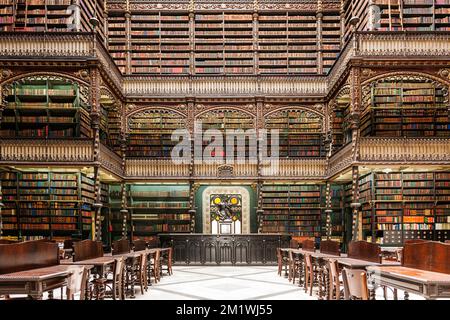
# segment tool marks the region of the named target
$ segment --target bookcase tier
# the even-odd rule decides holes
[[[359,183],[363,223],[363,236],[367,238],[375,237],[377,242],[394,245],[401,244],[413,234],[427,235],[427,239],[445,240],[446,235],[450,229],[450,213],[449,209],[450,199],[449,195],[450,189],[450,172],[417,172],[411,173],[399,172],[397,173],[370,173],[360,178]]]
[[[448,123],[449,123],[448,104],[448,89],[437,85],[430,81],[420,77],[410,78],[412,77],[394,77],[375,82],[363,88],[364,98],[364,103],[361,118],[360,130],[362,136],[416,137],[448,137],[450,133]]]
[[[80,89],[77,84],[68,82],[62,79],[58,80],[44,77],[39,79],[26,78],[12,84],[8,91],[6,98],[7,105],[3,113],[3,118],[0,127],[0,136],[5,137],[39,137],[46,138],[91,137],[90,118],[86,100],[80,93]]]
[[[82,174],[77,172],[70,173],[54,172],[14,172],[7,171],[0,173],[3,198],[5,207],[2,211],[4,234],[20,237],[48,236],[53,237],[65,237],[70,238],[72,234],[80,234],[84,237],[88,237],[91,231],[93,210],[92,205],[94,199],[93,190],[94,181]]]

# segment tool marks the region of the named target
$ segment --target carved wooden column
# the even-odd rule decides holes
[[[75,25],[75,30],[76,32],[80,32],[81,30],[81,13],[80,0],[74,0],[71,5],[76,7],[75,12],[76,12],[75,17],[72,23]]]
[[[325,211],[324,211],[326,215],[326,239],[329,240],[332,234],[331,229],[332,229],[331,220],[331,214],[333,211],[331,208],[331,196],[332,198],[331,190],[331,186],[329,182],[326,183],[325,196],[326,202]]]
[[[322,21],[323,17],[322,6],[322,1],[318,0],[317,5],[316,19],[317,37],[317,49],[318,47],[317,56],[317,69],[318,67],[317,73],[322,75],[323,71],[323,63],[322,32]]]
[[[340,13],[340,45],[341,49],[344,47],[345,43],[345,27],[346,29],[345,20],[345,11],[344,9],[345,1],[352,1],[350,0],[341,0]]]
[[[195,222],[196,210],[195,195],[197,190],[199,186],[195,184],[193,179],[194,173],[194,162],[195,128],[194,110],[195,108],[195,97],[187,97],[186,99],[187,111],[188,115],[187,120],[187,128],[190,134],[190,155],[189,172],[190,200],[189,198],[190,203],[189,205],[190,209],[189,211],[191,222],[190,228],[191,232],[195,232]]]
[[[3,226],[2,213],[2,209],[4,205],[2,201],[3,200],[2,195],[2,189],[1,180],[0,183],[0,239],[2,238],[3,232]],[[5,109],[6,105],[6,101],[4,100],[3,87],[4,86],[0,85],[0,124],[1,126],[3,110]]]
[[[129,75],[129,74],[133,73],[131,71],[131,13],[129,0],[126,0],[126,10],[124,14],[125,16],[125,20],[126,46],[125,50],[126,56],[126,60],[125,73]]]
[[[254,4],[253,23],[253,32],[252,30],[253,36],[253,41],[254,61],[254,74],[259,74],[259,64],[258,43],[259,25],[258,20],[259,16],[258,12],[259,8],[257,0],[254,0]]]
[[[379,12],[378,7],[374,2],[374,0],[369,0],[368,3],[368,20],[367,27],[368,31],[372,31],[376,30],[376,26],[379,25],[380,20],[379,22],[380,17],[378,13]]]
[[[196,202],[195,200],[196,194],[200,186],[192,180],[191,179],[189,183],[190,187],[189,191],[190,193],[190,200],[189,198],[190,203],[190,207],[191,209],[189,211],[191,223],[190,224],[190,232],[194,233],[196,225],[195,221],[196,215]]]
[[[122,215],[122,237],[125,238],[127,237],[127,220],[128,212],[127,207],[126,190],[126,186],[125,181],[122,181],[121,186],[121,209],[120,211]],[[127,142],[127,138],[126,134],[122,132],[121,137],[121,143],[120,147],[121,147],[122,162],[121,167],[122,165],[122,170],[124,177],[126,174],[126,158]]]
[[[7,90],[1,85],[0,86],[0,126],[2,122],[2,117],[4,109],[5,109],[7,104],[6,97],[6,92],[3,92],[3,90]]]
[[[99,241],[101,241],[101,208],[102,208],[99,172],[100,135],[99,131],[100,131],[99,127],[101,114],[100,113],[100,72],[97,66],[92,66],[90,72],[90,89],[91,111],[90,115],[91,119],[91,126],[93,133],[93,150],[94,172],[94,193],[95,203],[93,204],[95,211],[95,234],[94,238]]]
[[[2,210],[4,206],[3,202],[1,201],[3,200],[2,196],[2,192],[1,183],[0,184],[0,239],[2,239],[3,233],[3,225],[2,214]]]
[[[108,24],[108,13],[107,0],[104,0],[104,9],[103,7],[104,13],[103,12],[104,20],[104,36],[105,34],[104,41],[104,45],[107,50],[108,50],[109,31]]]
[[[260,133],[264,128],[264,97],[256,97],[255,101],[256,105],[257,114],[256,121],[257,149],[257,185],[256,189],[257,195],[256,193],[257,199],[257,212],[256,210],[258,225],[258,233],[262,233],[262,226],[264,210],[262,208],[263,201],[262,196],[262,187],[263,183],[261,178],[262,174],[262,169],[261,165],[259,151],[260,153],[260,144],[261,142],[260,137]]]
[[[195,74],[195,20],[194,5],[194,1],[192,0],[190,1],[189,10],[189,28],[190,48],[189,69],[191,75]]]
[[[350,126],[352,137],[352,154],[353,162],[357,162],[359,158],[359,135],[360,113],[360,108],[362,99],[361,94],[362,94],[361,87],[361,71],[359,67],[352,67],[349,77],[350,83]],[[352,209],[352,239],[357,240],[361,238],[358,234],[360,221],[362,219],[360,211],[361,204],[359,201],[359,173],[358,166],[352,166],[352,201],[351,205]]]

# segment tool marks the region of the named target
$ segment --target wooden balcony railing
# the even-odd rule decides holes
[[[224,164],[220,164],[216,163],[212,164],[203,163],[194,165],[193,173],[195,178],[215,178],[219,177],[226,178],[238,178],[257,177],[258,171],[257,164],[245,163],[240,164],[236,163],[232,165]]]
[[[108,148],[101,144],[100,143],[99,163],[104,167],[118,175],[123,175],[122,164],[122,158],[114,152]]]
[[[184,96],[188,95],[197,96],[232,96],[236,95],[249,96],[264,94],[289,96],[302,94],[319,95],[324,95],[327,91],[326,77],[300,77],[278,76],[267,77],[265,76],[208,76],[150,77],[127,76],[124,80],[124,93],[129,96]]]
[[[0,161],[5,162],[88,162],[93,161],[93,149],[92,140],[78,139],[72,139],[68,140],[64,139],[47,140],[31,139],[0,139]]]
[[[450,32],[385,32],[373,31],[371,32],[360,32],[356,34],[356,50],[355,55],[360,56],[368,56],[372,55],[381,56],[425,56],[429,57],[434,56],[450,56]]]
[[[316,178],[325,177],[326,173],[326,159],[279,159],[279,166],[273,163],[267,164],[263,164],[261,167],[261,177],[274,178]]]
[[[174,164],[171,159],[126,159],[126,166],[125,175],[129,177],[144,178],[189,178],[189,165],[185,164],[175,165]]]
[[[411,162],[431,162],[435,161],[437,162],[450,161],[450,138],[371,138],[361,138],[359,146],[360,146],[359,159],[361,162],[368,161],[382,161]]]
[[[341,171],[352,164],[353,160],[352,144],[350,143],[349,143],[339,150],[329,159],[327,175],[332,176]]]
[[[0,33],[0,40],[1,44],[0,51],[0,56],[5,56],[12,57],[19,56],[24,57],[43,58],[48,57],[52,58],[59,57],[85,57],[92,56],[92,45],[93,47],[92,35],[88,33],[45,33],[21,32],[19,33]]]

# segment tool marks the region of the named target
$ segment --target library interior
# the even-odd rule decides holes
[[[450,299],[450,0],[0,0],[0,300],[29,299],[99,300],[108,299],[172,300],[221,298],[275,300],[355,300]]]

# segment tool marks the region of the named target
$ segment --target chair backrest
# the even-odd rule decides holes
[[[158,248],[160,245],[160,241],[158,236],[152,236],[154,237],[149,237],[147,240],[147,244],[148,248]]]
[[[0,239],[0,245],[7,244],[13,244],[18,242],[16,241],[4,239]]]
[[[67,287],[67,294],[72,296],[67,299],[72,299],[74,294],[80,292],[80,300],[85,300],[85,291],[87,279],[89,275],[89,270],[84,266],[75,265],[70,267],[71,275],[68,280]]]
[[[147,247],[147,243],[146,241],[141,239],[138,239],[133,241],[133,250],[136,251],[141,251],[146,249]]]
[[[102,257],[103,255],[103,247],[102,242],[98,241],[95,241],[87,239],[87,240],[78,241],[73,243],[73,247],[74,251],[73,256],[73,262]]]
[[[125,261],[124,257],[119,257],[115,259],[113,270],[114,278],[115,281],[122,279],[123,272],[124,268]]]
[[[343,276],[344,289],[349,300],[350,299],[355,299],[368,300],[369,294],[367,284],[367,275],[365,270],[359,269],[350,269],[344,268],[342,272]]]
[[[336,241],[328,240],[322,240],[320,244],[320,252],[322,253],[334,255],[340,255],[340,243]]]
[[[405,243],[403,250],[403,254],[402,265],[406,267],[418,269],[435,272],[450,274],[450,257],[450,244],[434,241],[424,241],[426,242],[409,243]]]
[[[332,281],[336,283],[339,283],[339,270],[337,260],[333,259],[329,259],[328,262],[328,267]]]
[[[381,250],[379,245],[375,243],[371,243],[366,241],[351,241],[348,245],[348,257],[351,258],[369,261],[377,263],[381,263]]]
[[[290,248],[297,249],[300,247],[300,243],[299,241],[295,239],[291,239],[290,242]]]
[[[113,255],[121,254],[125,253],[129,253],[131,248],[130,247],[130,243],[128,239],[126,238],[121,238],[123,239],[113,241],[112,245]]]
[[[145,272],[147,265],[147,253],[146,255],[145,253],[140,255],[140,268],[141,272]]]
[[[309,251],[315,251],[315,242],[312,240],[304,240],[302,243],[302,250]]]
[[[64,240],[63,244],[63,248],[66,249],[73,249],[73,244],[76,242],[81,241],[78,239],[68,239]]]
[[[305,254],[304,256],[305,264],[308,269],[312,270],[312,259],[310,254]]]
[[[293,254],[291,250],[290,249],[288,253],[289,261],[291,262],[295,261],[294,260]]]
[[[0,274],[3,274],[51,266],[59,264],[59,249],[58,245],[59,244],[37,240],[39,241],[29,241],[17,243],[0,245]]]

